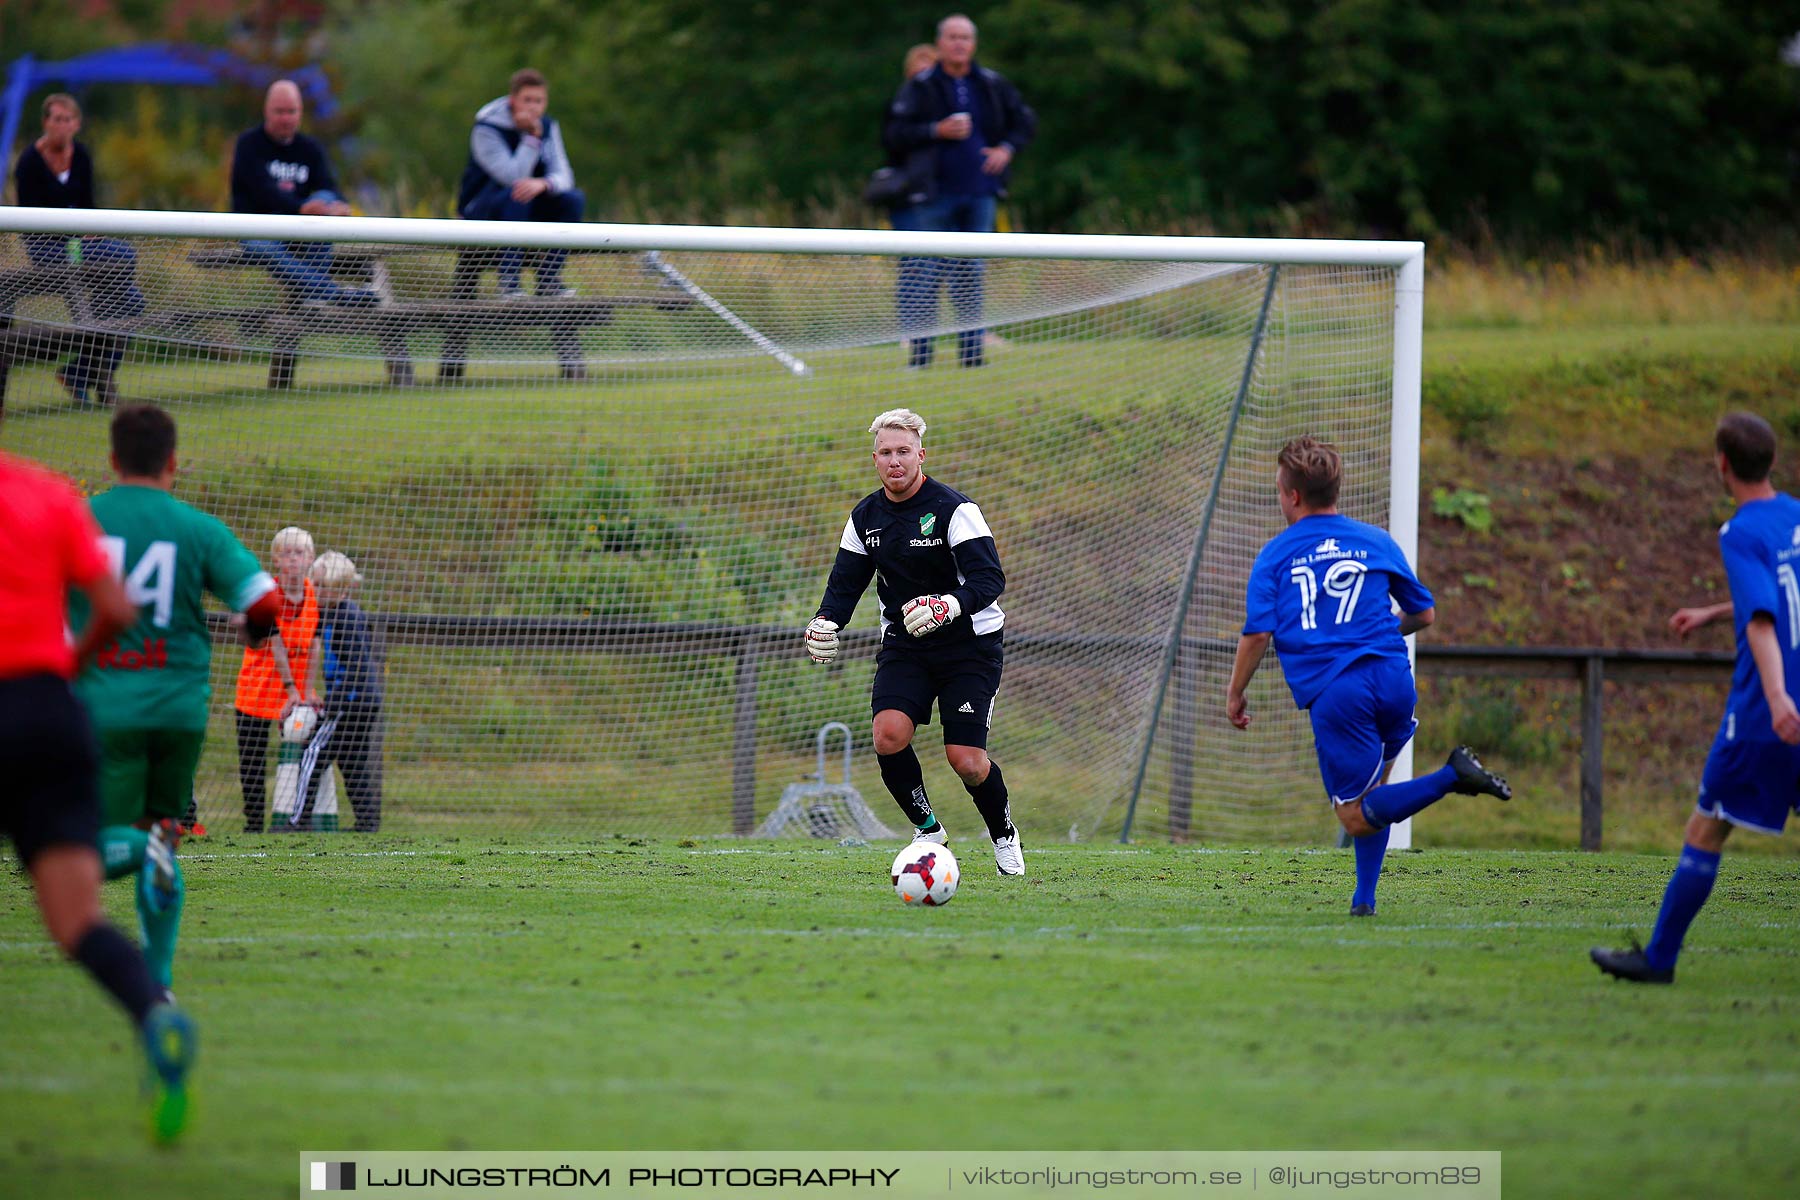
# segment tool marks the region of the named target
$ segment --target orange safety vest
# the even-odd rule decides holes
[[[235,709],[246,714],[271,720],[278,719],[286,702],[286,690],[275,664],[271,647],[266,641],[261,648],[245,648],[236,686]],[[294,682],[304,698],[308,685],[311,648],[318,633],[320,616],[312,581],[305,580],[303,601],[297,605],[290,603],[283,592],[278,628],[287,653]]]

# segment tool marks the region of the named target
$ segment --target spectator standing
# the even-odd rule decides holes
[[[935,66],[938,60],[937,48],[933,43],[917,43],[908,49],[903,60],[902,84]]]
[[[889,222],[895,230],[917,228],[916,217],[909,211],[924,199],[930,176],[935,166],[935,150],[928,144],[905,150],[894,146],[888,141],[887,130],[900,94],[896,92],[883,107],[880,130],[885,159],[884,165],[891,172],[897,172],[904,184],[904,191],[890,201],[883,201],[890,207]],[[937,49],[932,43],[918,43],[908,49],[903,59],[901,89],[915,77],[937,64]]]
[[[477,112],[470,140],[470,156],[459,187],[458,212],[465,219],[546,222],[577,222],[582,219],[586,200],[576,184],[563,142],[560,125],[548,113],[548,87],[543,74],[525,67],[511,77],[508,94],[488,102]],[[574,296],[561,279],[568,252],[550,249],[539,257],[537,291],[540,296]],[[523,296],[521,284],[522,252],[508,249],[501,254],[498,268],[501,296],[509,299]]]
[[[892,155],[929,147],[936,153],[923,203],[895,212],[896,227],[928,231],[993,232],[998,200],[1005,195],[1012,160],[1035,135],[1037,117],[1007,78],[975,61],[976,29],[969,17],[955,13],[939,22],[936,41],[937,65],[908,81],[893,101],[884,132],[884,145]],[[959,362],[964,366],[982,366],[983,262],[973,259],[903,258],[897,295],[901,328],[911,333],[908,366],[925,367],[932,363],[931,339],[922,335],[935,318],[940,282],[946,285],[959,323]]]
[[[319,661],[318,629],[320,618],[315,590],[307,575],[316,555],[313,538],[305,529],[287,526],[274,536],[271,551],[282,602],[275,635],[258,647],[246,647],[237,681],[234,703],[242,796],[247,833],[262,833],[267,805],[267,754],[270,729],[296,704],[318,694],[309,673]]]
[[[383,718],[385,652],[367,617],[352,596],[363,579],[352,560],[340,552],[329,551],[319,557],[308,574],[317,591],[320,609],[325,718],[309,744],[301,763],[297,788],[305,803],[298,824],[305,827],[317,801],[317,793],[334,763],[342,773],[359,832],[379,831],[381,816]]]
[[[231,199],[233,212],[254,214],[344,216],[352,211],[340,193],[323,145],[299,130],[304,111],[299,88],[291,80],[273,82],[266,95],[262,123],[238,136],[231,167]],[[332,244],[253,239],[242,242],[246,254],[266,267],[279,284],[307,304],[334,304],[356,307],[373,306],[378,300],[373,291],[340,287],[331,277]]]
[[[42,107],[43,134],[23,151],[15,164],[14,177],[18,204],[31,207],[87,209],[96,208],[93,159],[87,147],[76,139],[82,124],[81,108],[73,96],[59,92],[46,98]],[[135,250],[121,239],[27,233],[21,237],[28,257],[39,268],[79,263],[92,284],[93,318],[102,321],[128,320],[143,315],[147,301],[135,281]],[[118,336],[88,340],[70,361],[57,368],[56,378],[79,405],[116,403],[114,372],[123,358],[127,342]]]

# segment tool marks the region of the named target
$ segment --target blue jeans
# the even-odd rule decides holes
[[[331,243],[309,242],[286,242],[259,239],[243,241],[242,247],[246,256],[264,266],[281,287],[302,299],[329,301],[337,297],[341,290],[329,274],[333,253]]]
[[[512,199],[510,186],[491,181],[462,208],[461,214],[465,219],[572,223],[581,221],[585,210],[585,195],[580,189],[542,193],[527,204]],[[567,252],[562,250],[542,251],[539,261],[537,285],[540,294],[559,288]],[[497,266],[500,285],[504,292],[519,289],[523,257],[521,250],[503,250]]]
[[[81,237],[81,261],[86,269],[93,318],[103,321],[122,320],[141,316],[147,309],[147,300],[135,280],[136,253],[130,243],[114,238]],[[65,386],[78,396],[118,366],[125,353],[126,339],[107,338],[78,352],[59,372]],[[73,239],[58,235],[23,235],[24,249],[34,265],[41,268],[69,262],[68,242]]]
[[[909,365],[924,366],[932,362],[931,338],[919,335],[936,323],[940,285],[947,287],[959,330],[959,361],[964,365],[979,365],[982,360],[982,329],[984,261],[977,259],[922,257],[901,258],[896,302],[902,332],[909,334]],[[890,218],[896,230],[967,232],[993,232],[998,201],[992,196],[946,195],[924,204],[894,210]]]

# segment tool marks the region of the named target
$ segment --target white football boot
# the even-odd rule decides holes
[[[947,845],[948,840],[947,829],[939,819],[935,829],[928,832],[915,829],[913,841],[918,842],[929,842],[941,845]]]
[[[1016,827],[1011,836],[994,840],[994,853],[998,874],[1002,876],[1014,876],[1023,877],[1025,873],[1024,858],[1019,834]]]

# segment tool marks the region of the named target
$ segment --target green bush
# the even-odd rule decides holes
[[[523,525],[517,553],[510,560],[504,583],[521,605],[625,620],[742,622],[760,620],[770,596],[782,595],[794,582],[783,559],[757,539],[702,534],[679,507],[660,505],[640,477],[620,472],[603,459],[562,472],[538,495],[534,518]]]
[[[1482,685],[1459,697],[1450,713],[1455,743],[1471,745],[1499,762],[1543,764],[1565,758],[1569,734],[1556,714],[1550,714],[1551,720],[1529,714],[1516,696],[1508,691],[1513,685]]]
[[[1489,499],[1485,494],[1459,488],[1453,491],[1440,485],[1432,490],[1432,515],[1459,521],[1471,531],[1485,535],[1493,529],[1493,516]]]
[[[1490,379],[1455,369],[1432,372],[1424,383],[1422,401],[1425,411],[1441,417],[1448,423],[1452,434],[1461,445],[1490,448],[1501,431],[1509,406],[1509,399]]]

